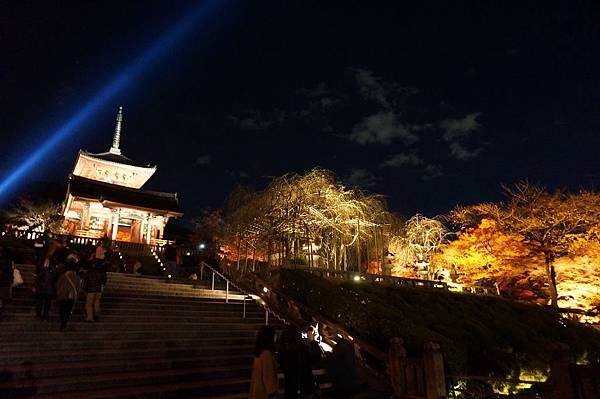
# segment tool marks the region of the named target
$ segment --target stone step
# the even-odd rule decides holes
[[[140,340],[146,338],[159,338],[173,340],[171,339],[202,337],[249,337],[254,338],[256,334],[256,328],[233,329],[213,329],[194,331],[190,331],[183,329],[159,332],[147,331],[127,331],[123,332],[101,331],[76,331],[70,332],[66,337],[64,332],[56,331],[0,331],[0,338],[1,343],[18,342],[40,342],[47,339],[58,340],[62,340],[66,338],[70,340],[103,340],[112,341],[124,339],[131,340]]]
[[[213,366],[242,365],[249,367],[252,365],[253,355],[249,353],[245,355],[188,356],[162,358],[129,358],[121,359],[69,362],[51,362],[35,364],[31,363],[4,367],[4,371],[11,372],[16,379],[22,379],[31,376],[38,378],[95,374],[124,371],[137,371],[157,369],[176,369],[189,368],[204,364],[209,364]]]
[[[51,362],[62,362],[72,364],[71,367],[76,368],[76,363],[82,361],[87,362],[91,361],[112,360],[146,358],[153,358],[176,359],[181,357],[196,356],[208,357],[229,355],[234,356],[244,356],[245,354],[252,353],[253,345],[229,345],[224,347],[209,347],[205,348],[191,347],[163,348],[127,349],[113,350],[115,349],[105,349],[91,350],[87,348],[83,349],[71,350],[67,352],[59,350],[47,350],[43,352],[38,351],[17,353],[13,354],[9,357],[6,356],[0,357],[0,364],[4,367],[18,365],[29,362],[35,364],[41,364]]]
[[[243,309],[208,309],[197,311],[190,311],[162,309],[154,311],[154,309],[134,308],[130,308],[126,310],[116,307],[103,306],[100,318],[100,322],[115,321],[120,321],[124,323],[133,322],[146,321],[157,323],[168,321],[173,321],[185,323],[194,322],[205,322],[214,318],[218,321],[223,321],[228,318],[233,322],[247,320],[258,321],[264,321],[267,313],[261,309],[247,309],[244,317]],[[33,305],[25,307],[13,307],[5,309],[2,319],[5,322],[20,322],[25,323],[29,322],[34,323],[38,322]],[[76,305],[71,318],[72,321],[78,321],[85,316],[84,304],[82,303]],[[50,309],[49,318],[53,320],[58,319],[58,306],[54,303]],[[273,317],[272,313],[269,318]]]
[[[131,293],[126,291],[118,292],[105,290],[102,296],[102,301],[123,302],[132,302],[170,304],[188,304],[201,303],[225,303],[225,293],[219,291],[212,295],[194,296],[182,296],[158,295],[146,294],[142,292]],[[13,302],[24,301],[34,301],[34,294],[30,291],[22,290],[14,290],[13,294]],[[229,303],[243,303],[244,297],[240,295],[229,295]],[[246,298],[247,304],[253,300]]]
[[[251,326],[257,329],[264,324],[264,320],[245,320],[240,318],[239,320],[218,322],[213,320],[209,321],[189,323],[179,323],[177,326],[172,323],[158,322],[131,322],[126,324],[115,322],[109,322],[87,323],[82,320],[72,320],[67,328],[69,331],[90,331],[94,330],[101,331],[123,331],[134,330],[141,331],[145,330],[162,331],[172,330],[175,328],[182,328],[193,331],[216,327],[227,328],[235,328],[241,326]],[[35,323],[15,322],[8,321],[2,323],[2,331],[54,331],[57,327],[58,323],[44,322]],[[282,325],[278,320],[270,318],[268,323],[277,327]]]
[[[34,296],[31,291],[34,267],[22,265],[21,270],[26,284],[14,290],[14,300],[7,305],[0,327],[0,366],[16,378],[22,394],[36,392],[35,398],[119,398],[128,399],[143,398],[180,399],[207,398],[238,399],[247,397],[256,332],[265,322],[265,311],[259,304],[232,289],[226,304],[225,282],[215,280],[215,290],[211,289],[211,280],[195,281],[176,281],[158,277],[144,277],[110,272],[101,302],[102,315],[98,323],[83,323],[84,299],[77,300],[72,320],[65,332],[58,331],[56,302],[52,304],[50,323],[34,319]],[[268,322],[280,330],[285,325],[271,314]],[[242,318],[245,301],[247,319]],[[9,384],[0,383],[0,391]]]
[[[249,378],[228,378],[226,379],[216,379],[209,381],[192,381],[173,383],[150,384],[125,387],[100,389],[92,391],[66,392],[36,395],[35,399],[165,399],[200,398],[210,398],[219,399],[248,397],[249,383]]]
[[[164,338],[122,339],[112,341],[100,339],[94,339],[90,337],[84,341],[77,339],[70,339],[64,337],[58,341],[24,342],[3,342],[0,346],[0,356],[7,356],[16,354],[24,351],[29,352],[33,349],[41,351],[62,349],[65,350],[92,348],[106,349],[145,348],[151,346],[155,348],[175,348],[181,346],[192,347],[225,346],[229,344],[237,345],[252,344],[256,338],[253,335],[236,337],[235,336],[215,337],[205,337],[168,339]]]
[[[83,390],[99,390],[107,388],[123,387],[147,384],[175,383],[192,380],[209,382],[230,378],[250,378],[250,365],[237,365],[215,366],[203,365],[190,368],[180,369],[169,369],[134,371],[122,371],[115,373],[103,373],[99,374],[56,377],[24,380],[20,382],[22,387],[36,386],[38,394]],[[0,383],[0,391],[9,387],[11,383]]]
[[[125,316],[130,315],[134,316],[144,314],[150,317],[166,315],[196,317],[209,317],[215,314],[234,317],[242,317],[244,310],[243,304],[235,304],[231,303],[224,306],[212,305],[211,304],[190,306],[180,305],[163,305],[128,303],[112,303],[105,301],[101,301],[101,309],[103,314],[108,315],[121,315]],[[29,315],[33,318],[35,307],[33,301],[25,302],[13,303],[5,307],[4,312],[5,315],[15,314],[16,315]],[[246,315],[265,316],[265,309],[255,304],[248,303],[246,307]],[[81,300],[75,304],[74,310],[74,314],[84,314],[85,302]],[[53,300],[50,310],[50,314],[58,314],[58,304]]]

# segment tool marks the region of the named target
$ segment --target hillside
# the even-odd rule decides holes
[[[552,345],[558,342],[568,344],[575,359],[579,362],[599,361],[600,357],[600,331],[559,317],[551,310],[537,305],[520,303],[493,296],[478,296],[444,291],[373,285],[363,282],[345,282],[337,284],[301,271],[284,269],[272,276],[272,281],[283,293],[304,303],[329,319],[345,326],[349,332],[375,345],[382,350],[387,351],[389,338],[395,336],[403,337],[410,355],[418,351],[426,341],[436,341],[442,346],[449,374],[462,373],[517,377],[523,372],[546,373],[552,354]]]

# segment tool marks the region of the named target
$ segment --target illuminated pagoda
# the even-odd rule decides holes
[[[163,244],[164,227],[170,218],[182,216],[176,193],[167,193],[140,189],[156,171],[156,167],[135,162],[121,153],[120,145],[123,117],[122,106],[117,113],[116,126],[112,146],[108,152],[92,153],[80,150],[73,170],[69,176],[68,187],[63,211],[70,234],[80,237],[97,238],[107,237],[114,240],[151,244]]]

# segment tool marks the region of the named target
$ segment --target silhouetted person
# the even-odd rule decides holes
[[[307,330],[308,351],[310,364],[313,369],[321,368],[323,364],[324,356],[323,350],[321,348],[317,339],[319,335],[316,327],[311,325]]]
[[[271,326],[262,326],[257,334],[255,350],[255,355],[252,372],[249,399],[264,399],[273,398],[276,396],[278,389],[277,364],[274,353],[275,329]]]
[[[136,262],[133,267],[133,273],[136,275],[141,275],[142,263],[142,258],[138,258]]]
[[[85,306],[86,314],[86,321],[90,322],[97,321],[100,313],[100,301],[103,288],[106,284],[107,280],[107,276],[106,274],[100,265],[95,265],[86,272],[83,278],[83,289],[86,293],[86,302]]]
[[[174,245],[170,245],[165,249],[164,254],[165,266],[168,272],[172,278],[178,277],[177,262],[177,250]]]
[[[341,339],[334,348],[329,360],[329,364],[327,370],[332,383],[332,398],[337,399],[347,399],[351,397],[355,387],[355,366],[354,351],[352,346],[346,339]]]
[[[18,398],[18,391],[15,383],[15,379],[13,373],[8,370],[0,370],[0,383],[5,387],[0,390],[1,398]]]
[[[319,388],[314,379],[312,374],[312,370],[308,348],[301,336],[301,331],[297,328],[292,326],[284,330],[281,336],[278,357],[279,363],[284,374],[284,390],[286,399],[310,398],[317,394]]]
[[[0,319],[7,303],[11,300],[12,296],[12,286],[14,279],[13,275],[14,271],[14,265],[10,255],[9,251],[4,248],[0,247]]]
[[[35,278],[35,290],[36,312],[36,316],[42,320],[49,321],[49,314],[52,300],[56,293],[56,286],[57,276],[56,271],[53,265],[49,263],[44,263],[39,269]]]

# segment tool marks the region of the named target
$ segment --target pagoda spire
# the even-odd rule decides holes
[[[111,153],[120,155],[121,153],[119,146],[120,146],[120,139],[122,127],[123,115],[123,108],[124,107],[120,106],[117,114],[116,121],[115,131],[112,146],[109,151]]]

